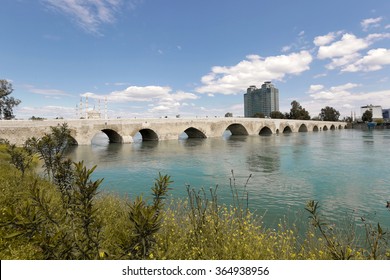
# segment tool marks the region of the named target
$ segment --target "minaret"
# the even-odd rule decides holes
[[[107,119],[107,97],[105,97],[105,119]]]
[[[86,96],[85,112],[85,118],[88,119],[88,96]]]
[[[82,97],[80,97],[80,102],[79,109],[78,118],[81,118],[82,116],[82,107],[83,109],[82,105],[83,107],[82,101]]]

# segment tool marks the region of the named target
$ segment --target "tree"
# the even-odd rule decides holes
[[[338,111],[332,107],[326,106],[326,107],[321,109],[321,112],[319,116],[321,120],[326,121],[338,121],[339,119],[340,114],[339,111]]]
[[[372,122],[372,111],[368,110],[367,110],[363,113],[362,117],[362,121],[367,122]]]
[[[255,118],[264,118],[265,117],[264,113],[258,113],[260,112],[256,113],[252,116]]]
[[[271,118],[274,119],[284,119],[284,117],[285,117],[283,113],[279,111],[272,111],[270,115]]]
[[[13,92],[12,84],[6,80],[0,80],[0,119],[2,119],[9,120],[14,118],[13,112],[13,108],[21,103],[21,101],[12,97],[8,96]]]
[[[21,171],[22,175],[23,177],[25,173],[31,166],[34,158],[34,153],[33,149],[27,145],[23,147],[16,147],[16,145],[7,143],[7,151],[10,156],[10,163],[14,165],[17,169]]]
[[[291,119],[310,120],[310,116],[308,112],[300,105],[300,103],[294,100],[291,103],[292,108],[290,110],[290,119]]]
[[[47,176],[49,180],[55,181],[57,176],[59,176],[62,170],[67,169],[67,166],[70,164],[65,162],[65,153],[68,148],[72,143],[70,132],[66,123],[62,125],[57,127],[51,127],[51,134],[45,134],[42,138],[38,139],[34,137],[28,139],[25,144],[26,147],[30,147],[34,151],[39,154],[40,159],[43,160],[44,164],[43,166],[46,172]]]
[[[229,112],[228,111],[225,115],[225,117],[233,117],[233,113]]]

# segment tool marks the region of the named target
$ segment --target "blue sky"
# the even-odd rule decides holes
[[[15,110],[16,118],[28,118],[32,116],[75,118],[80,99],[88,96],[89,108],[99,109],[99,99],[102,112],[106,98],[109,118],[181,116],[186,117],[224,116],[226,112],[232,112],[234,116],[243,116],[243,95],[250,84],[260,87],[264,81],[271,80],[280,91],[280,111],[288,112],[292,100],[296,100],[315,117],[325,105],[338,109],[342,116],[349,116],[353,112],[360,116],[360,106],[372,104],[390,108],[390,0],[356,1],[352,0],[324,1],[298,0],[294,1],[228,0],[2,0],[0,14],[1,37],[0,42],[0,79],[6,79],[12,82],[14,90],[13,96],[23,101]]]

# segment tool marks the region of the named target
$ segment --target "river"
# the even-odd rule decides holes
[[[330,221],[338,221],[351,218],[359,222],[361,218],[374,223],[380,222],[384,227],[390,227],[390,212],[385,203],[390,200],[390,130],[380,130],[368,131],[344,130],[283,134],[267,136],[233,136],[226,132],[222,138],[194,139],[183,139],[154,142],[137,141],[131,144],[110,144],[104,134],[96,135],[91,146],[77,146],[71,152],[70,157],[75,161],[84,161],[88,167],[97,165],[93,178],[104,178],[102,190],[132,197],[141,194],[150,196],[150,189],[159,173],[170,175],[173,181],[171,193],[172,197],[186,197],[187,185],[197,190],[215,188],[218,184],[218,198],[221,203],[231,203],[231,186],[234,182],[240,196],[246,191],[248,195],[249,207],[258,214],[264,216],[264,222],[274,227],[281,219],[293,223],[307,218],[304,208],[307,200],[319,200],[324,217]]]

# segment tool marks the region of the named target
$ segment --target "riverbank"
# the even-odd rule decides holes
[[[371,127],[366,123],[349,123],[347,126],[347,128],[357,129],[364,130],[370,130],[375,129],[377,130],[390,129],[390,123],[376,123],[375,126]]]

